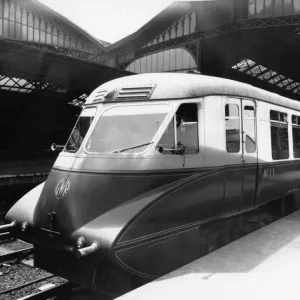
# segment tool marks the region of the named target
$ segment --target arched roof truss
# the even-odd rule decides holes
[[[55,15],[53,11],[42,5],[36,1],[12,0],[0,0],[0,39],[42,49],[47,51],[59,53],[65,55],[102,63],[104,62],[102,55],[104,52],[99,43],[81,29],[76,30],[76,26],[59,15]]]
[[[196,27],[196,12],[192,12],[184,16],[172,24],[165,30],[158,35],[156,36],[147,43],[144,47],[150,46],[164,41],[170,40],[177,37],[190,34],[194,32]]]
[[[281,27],[291,27],[291,30],[297,31],[300,25],[300,10],[293,10],[294,15],[284,16],[279,16],[256,18],[242,19],[202,31],[198,31],[185,35],[162,41],[162,40],[156,43],[138,48],[133,55],[125,53],[118,56],[118,60],[120,67],[126,69],[127,66],[135,60],[142,57],[171,48],[182,47],[186,48],[194,55],[196,55],[196,46],[199,41],[210,38],[225,34],[242,30],[246,30]],[[293,0],[296,1],[300,1],[300,0]]]
[[[53,83],[42,82],[23,79],[24,78],[11,77],[3,75],[0,75],[0,90],[5,90],[9,91],[25,93],[29,94],[35,91],[49,92],[58,93],[65,93],[66,91],[67,90],[58,85]]]

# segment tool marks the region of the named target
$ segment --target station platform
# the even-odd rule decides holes
[[[299,299],[300,295],[300,210],[299,210],[281,219],[211,253],[156,280],[118,298],[118,300],[153,299],[227,299]]]
[[[34,183],[38,184],[46,179],[51,169],[55,159],[51,158],[41,158],[43,159],[22,160],[18,160],[0,161],[0,186],[6,186],[13,185],[21,183]]]
[[[31,173],[36,173],[49,172],[55,160],[55,158],[36,158],[34,159],[21,160],[16,160],[0,161],[0,175],[18,174]]]

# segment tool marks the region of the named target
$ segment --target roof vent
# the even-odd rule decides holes
[[[145,100],[149,99],[155,87],[155,85],[148,85],[146,86],[127,87],[123,87],[119,92],[116,98],[116,100],[134,99]]]
[[[99,90],[95,95],[93,101],[93,102],[101,100],[103,100],[107,93],[107,90]]]

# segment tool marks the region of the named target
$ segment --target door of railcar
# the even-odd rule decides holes
[[[253,205],[255,200],[256,190],[257,166],[257,156],[256,119],[256,108],[255,101],[249,100],[242,100],[242,137],[243,145],[242,160],[241,160],[243,167],[243,201],[241,204],[242,207],[247,207]]]
[[[255,199],[257,164],[256,130],[256,115],[255,102],[250,100],[245,100],[234,98],[225,98],[225,141],[226,147],[225,168],[226,172],[225,195],[223,205],[223,212],[227,211],[227,212],[250,206],[254,203]]]

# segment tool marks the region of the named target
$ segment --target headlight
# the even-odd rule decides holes
[[[27,232],[28,227],[28,223],[27,222],[23,222],[21,227],[21,231],[25,232],[26,230]]]
[[[84,237],[79,237],[76,242],[76,245],[78,249],[83,247],[84,243],[85,242]]]

